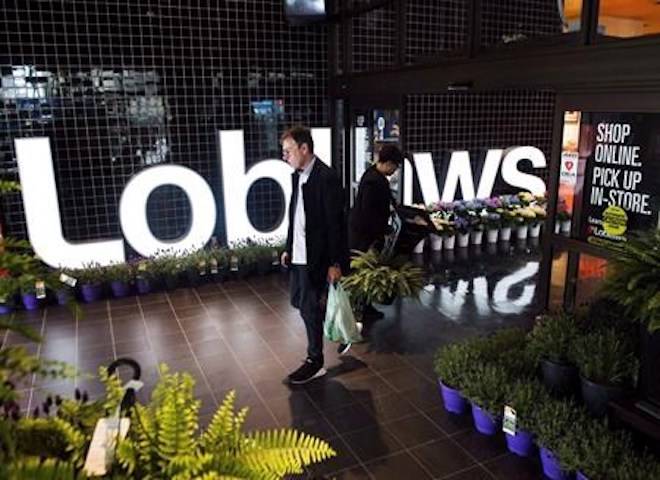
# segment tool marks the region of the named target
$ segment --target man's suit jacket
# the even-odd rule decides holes
[[[307,181],[302,187],[306,228],[306,242],[307,264],[311,282],[318,287],[325,286],[328,268],[336,264],[342,267],[343,272],[347,270],[348,251],[347,246],[343,190],[336,172],[317,158]],[[298,192],[299,173],[295,172],[292,176],[292,191],[289,209],[289,221],[286,250],[291,256],[292,251],[294,216],[297,202]]]

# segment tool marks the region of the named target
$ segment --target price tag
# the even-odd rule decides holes
[[[101,418],[96,425],[83,469],[88,476],[102,476],[107,474],[112,464],[114,456],[114,452],[119,441],[124,439],[128,432],[130,424],[129,418],[121,418],[112,417],[108,418]]]
[[[216,259],[214,258],[213,257],[210,261],[211,267],[210,269],[212,274],[218,274],[218,263]]]
[[[45,282],[41,280],[39,280],[35,282],[35,292],[36,296],[38,299],[42,299],[46,297],[46,291]]]
[[[76,286],[77,282],[77,279],[68,275],[65,273],[61,273],[59,277],[59,280],[63,283],[67,285],[72,288]]]
[[[503,425],[502,430],[506,433],[512,435],[516,435],[516,411],[512,408],[508,406],[504,406],[504,412]]]
[[[238,257],[234,256],[232,256],[230,260],[230,270],[233,272],[235,272],[239,270],[239,261]]]
[[[145,262],[140,262],[138,265],[138,271],[139,271],[143,272],[147,270],[147,263]]]

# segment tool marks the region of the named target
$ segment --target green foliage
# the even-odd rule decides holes
[[[77,472],[76,466],[70,463],[50,458],[44,460],[34,457],[27,457],[0,468],[0,475],[8,480],[85,480],[87,477],[82,474]],[[4,473],[1,468],[5,468]]]
[[[11,277],[0,277],[0,304],[13,305],[14,301],[14,297],[19,289],[19,285],[16,278]]]
[[[23,418],[18,421],[15,428],[15,439],[18,453],[25,456],[45,457],[68,461],[80,467],[84,461],[86,439],[84,434],[68,422],[58,417],[47,417],[45,418]]]
[[[471,401],[486,411],[494,417],[501,417],[507,391],[506,390],[507,385],[510,381],[510,376],[504,367],[495,363],[478,363],[465,374],[464,387],[463,385],[462,394]]]
[[[160,252],[149,262],[151,263],[150,268],[155,277],[177,277],[183,270],[183,263],[182,256],[171,252],[167,252]]]
[[[90,284],[88,285],[100,284],[106,281],[106,277],[107,273],[106,268],[97,263],[88,263],[82,268],[71,271],[69,275],[76,279],[79,285]]]
[[[133,411],[133,424],[128,437],[118,446],[117,455],[120,463],[130,476],[143,479],[169,478],[180,480],[196,478],[209,478],[280,479],[289,474],[302,472],[302,467],[336,455],[327,443],[307,435],[290,430],[273,431],[244,434],[241,430],[247,414],[247,409],[234,413],[235,392],[228,394],[205,431],[198,436],[198,414],[200,402],[193,398],[194,380],[187,374],[171,374],[163,367],[161,379],[153,393],[151,402],[148,406],[136,405]]]
[[[592,420],[590,419],[585,411],[569,401],[550,398],[538,405],[535,415],[537,444],[546,448],[556,453],[559,448],[562,444],[564,437],[568,435],[574,428],[581,429]]]
[[[396,297],[417,297],[424,284],[424,270],[400,258],[389,258],[373,249],[366,252],[357,252],[351,261],[351,274],[342,278],[341,283],[355,303],[386,303]]]
[[[610,480],[641,480],[660,479],[660,463],[657,458],[647,454],[637,455],[630,451],[626,451],[618,460],[611,470],[607,472],[607,477],[601,477]]]
[[[529,432],[533,432],[537,430],[537,416],[536,414],[538,406],[550,400],[547,392],[541,383],[535,379],[526,379],[524,380],[518,380],[513,383],[506,386],[505,389],[504,401],[505,405],[512,407],[516,412],[516,422],[517,428]]]
[[[0,180],[0,195],[12,192],[20,191],[20,185],[19,183],[14,181]]]
[[[569,471],[581,471],[590,478],[599,479],[612,478],[611,475],[623,457],[634,449],[630,437],[626,433],[610,431],[605,424],[599,421],[591,421],[577,424],[568,430],[566,436],[559,442],[556,453],[563,467]]]
[[[530,355],[538,361],[544,358],[559,363],[571,363],[574,359],[574,343],[580,334],[580,330],[577,322],[575,316],[562,312],[542,316],[536,323],[528,338],[528,346]]]
[[[609,262],[608,269],[608,278],[604,285],[603,290],[605,294],[625,307],[625,312],[631,321],[640,322],[652,332],[660,329],[660,229],[647,232],[630,235],[627,241]]]
[[[440,348],[435,355],[434,364],[434,370],[438,377],[445,385],[455,389],[462,390],[464,387],[466,374],[480,359],[478,345],[474,342],[467,342],[463,342],[450,344]]]
[[[110,282],[115,281],[120,281],[125,283],[129,283],[133,280],[135,275],[134,268],[133,264],[123,263],[119,263],[111,265],[105,267],[104,276],[105,279]]]
[[[574,348],[574,358],[582,376],[596,383],[607,385],[634,386],[639,367],[639,363],[634,354],[632,345],[616,331],[612,329],[591,332],[577,339]]]

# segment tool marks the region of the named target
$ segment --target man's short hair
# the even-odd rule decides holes
[[[282,135],[280,139],[281,142],[288,138],[292,138],[296,143],[299,147],[303,144],[307,144],[311,154],[314,152],[314,144],[310,129],[303,126],[295,126],[286,130]]]
[[[380,149],[378,153],[378,157],[377,162],[382,163],[391,162],[397,165],[401,165],[404,159],[403,155],[401,151],[396,145],[390,144],[386,144]]]

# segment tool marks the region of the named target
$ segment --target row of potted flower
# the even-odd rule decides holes
[[[135,293],[146,294],[156,289],[174,289],[182,285],[194,286],[206,281],[222,281],[228,278],[243,278],[254,273],[263,274],[278,268],[281,246],[266,243],[242,242],[228,248],[209,248],[185,253],[161,252],[152,258],[138,258],[126,263],[103,266],[91,264],[82,269],[53,271],[43,268],[39,274],[0,277],[0,314],[9,313],[21,303],[26,310],[37,310],[47,297],[51,297],[60,305],[68,304],[77,294],[85,302],[89,303],[100,299],[108,292],[118,299]]]
[[[445,407],[450,413],[464,414],[470,404],[475,427],[481,434],[494,435],[503,423],[509,450],[518,455],[530,456],[538,445],[544,473],[551,479],[569,478],[569,472],[578,472],[581,479],[607,478],[613,480],[621,478],[632,479],[660,478],[660,465],[656,462],[633,454],[626,436],[610,432],[598,418],[604,416],[608,398],[601,393],[615,387],[620,388],[633,383],[637,366],[632,347],[625,339],[626,335],[610,326],[606,328],[567,327],[568,321],[577,322],[567,316],[544,317],[529,334],[517,329],[504,330],[485,338],[481,337],[443,347],[436,355],[435,366]],[[572,399],[556,399],[557,394],[571,394],[574,399],[581,395],[574,390],[557,389],[557,373],[543,366],[551,357],[551,352],[568,349],[572,351],[582,383],[581,393],[586,405],[586,411]],[[541,381],[535,375],[540,365]],[[568,343],[572,347],[562,347],[561,343]],[[620,469],[623,463],[628,468]]]
[[[493,243],[500,241],[506,242],[511,240],[512,233],[515,229],[515,236],[520,239],[525,239],[529,236],[534,238],[539,236],[542,222],[546,219],[546,200],[544,195],[533,195],[528,192],[521,192],[516,195],[504,195],[483,199],[463,200],[451,202],[438,202],[425,206],[420,206],[428,211],[436,229],[440,233],[430,235],[430,242],[432,250],[453,249],[457,244],[460,249],[471,244],[478,245],[482,243],[485,231],[486,242]],[[416,248],[416,253],[421,253],[424,244],[423,240]]]

